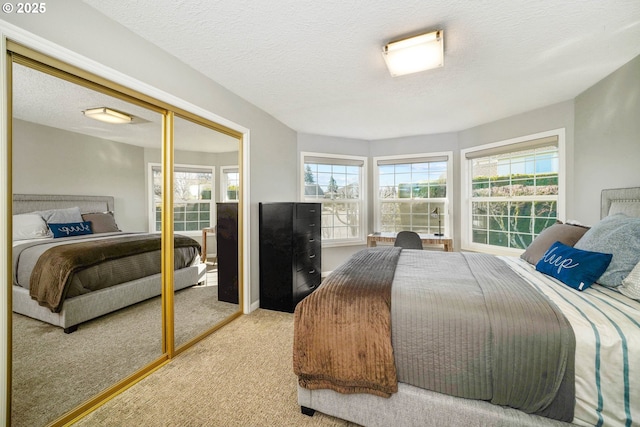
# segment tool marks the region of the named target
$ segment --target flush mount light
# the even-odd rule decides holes
[[[383,57],[392,76],[398,76],[435,68],[443,66],[443,31],[439,30],[434,32],[424,34],[388,43],[383,49]]]
[[[93,119],[109,123],[118,124],[130,123],[134,119],[130,115],[104,107],[98,107],[100,108],[95,108],[84,110],[83,113],[86,117],[94,118]]]

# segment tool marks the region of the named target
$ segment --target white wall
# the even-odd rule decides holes
[[[13,192],[18,193],[45,194],[106,195],[115,197],[115,217],[120,228],[127,231],[147,231],[147,225],[144,150],[139,147],[91,137],[19,120],[13,120]]]
[[[575,152],[573,213],[587,224],[593,224],[599,219],[600,205],[600,190],[607,188],[622,188],[640,186],[640,55],[578,96],[575,101]]]

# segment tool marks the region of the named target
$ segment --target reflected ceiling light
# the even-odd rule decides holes
[[[443,31],[439,30],[434,32],[424,34],[389,43],[383,47],[383,55],[390,73],[393,77],[435,68],[443,66]]]
[[[93,119],[109,123],[118,124],[130,123],[133,119],[133,117],[127,114],[104,107],[100,107],[84,110],[83,113],[84,115]]]

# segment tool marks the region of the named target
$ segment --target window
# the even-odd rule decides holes
[[[398,232],[404,230],[410,230],[420,233],[435,234],[441,232],[446,235],[450,235],[449,216],[451,191],[448,190],[451,182],[451,165],[452,153],[423,154],[414,156],[374,157],[376,190],[375,199],[375,231],[386,232]]]
[[[469,248],[501,253],[522,252],[543,229],[555,223],[560,216],[558,210],[563,184],[561,165],[561,155],[564,137],[564,133],[557,130],[555,134],[541,134],[469,150],[464,153],[468,174],[466,178],[469,190],[469,201],[468,210],[465,215],[469,222],[466,228],[468,240],[462,244]]]
[[[239,199],[239,170],[238,166],[221,166],[221,200],[225,202],[237,202]]]
[[[203,228],[210,227],[213,216],[214,196],[212,192],[214,171],[211,167],[176,165],[174,169],[174,232],[182,232],[199,231]],[[161,164],[150,164],[152,192],[153,197],[151,231],[161,232],[161,193],[162,183]]]
[[[333,245],[355,243],[361,244],[365,241],[366,215],[363,199],[366,190],[364,186],[364,178],[366,174],[366,157],[342,156],[308,153],[302,153],[302,179],[303,183],[302,200],[309,202],[322,202],[322,233],[323,245]]]

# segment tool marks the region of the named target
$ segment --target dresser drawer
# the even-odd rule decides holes
[[[295,225],[296,229],[296,232],[304,234],[311,232],[319,232],[321,226],[319,218],[308,217],[310,218],[300,218],[296,219]]]
[[[296,218],[307,218],[320,217],[319,212],[320,214],[321,204],[317,203],[297,203],[296,206]]]
[[[321,245],[320,234],[319,229],[314,232],[302,233],[295,235],[295,249],[294,249],[297,253],[308,252],[314,252],[319,253]]]
[[[315,289],[320,284],[321,280],[321,273],[320,269],[312,268],[308,268],[303,270],[296,273],[296,287],[299,289]]]
[[[309,251],[301,252],[296,254],[296,271],[308,270],[315,269],[320,270],[320,262],[319,257],[313,249]]]

